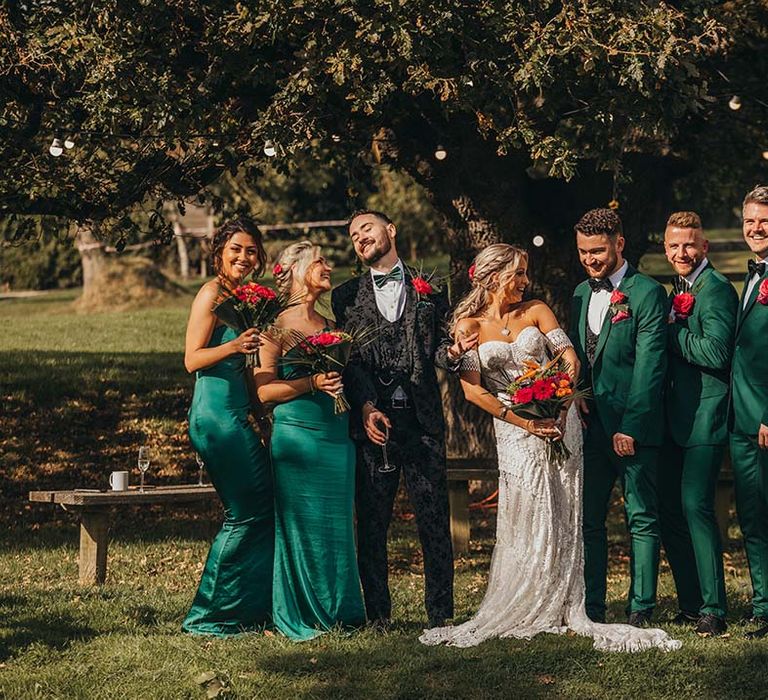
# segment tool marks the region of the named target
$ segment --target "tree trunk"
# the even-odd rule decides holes
[[[186,280],[189,278],[190,270],[190,264],[188,248],[186,241],[181,234],[180,227],[176,224],[174,224],[174,230],[180,268],[180,275],[182,279]]]
[[[83,274],[83,296],[89,295],[104,269],[107,263],[106,255],[103,243],[98,240],[94,232],[97,225],[91,221],[78,225],[75,240],[77,248],[80,255]]]

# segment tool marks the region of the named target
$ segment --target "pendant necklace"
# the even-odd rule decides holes
[[[511,331],[508,328],[509,317],[509,313],[507,313],[507,317],[504,324],[504,328],[501,330],[501,334],[506,337],[507,336],[509,336]]]

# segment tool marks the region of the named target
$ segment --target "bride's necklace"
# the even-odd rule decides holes
[[[503,336],[508,337],[511,333],[508,326],[510,315],[509,311],[506,315],[506,317],[503,328],[500,331]],[[486,321],[491,321],[492,319],[485,318]]]

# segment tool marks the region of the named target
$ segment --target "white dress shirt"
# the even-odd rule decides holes
[[[599,335],[607,312],[610,305],[611,292],[603,289],[596,292],[591,292],[588,308],[587,317],[589,328],[594,334]],[[626,260],[621,267],[609,277],[614,289],[618,289],[628,269],[628,263]]]
[[[380,289],[373,280],[374,275],[385,274],[381,272],[375,272],[372,268],[370,272],[372,279],[376,303],[379,311],[384,318],[391,323],[397,321],[401,316],[405,308],[406,297],[405,290],[405,269],[399,258],[392,269],[399,267],[403,273],[403,280],[388,280],[386,284]]]
[[[754,274],[747,284],[746,292],[743,299],[743,309],[746,309],[748,302],[756,284],[761,279],[759,275]],[[768,264],[768,258],[765,258],[756,262],[762,262]]]
[[[694,270],[687,276],[683,278],[687,283],[689,289],[692,288],[696,280],[705,267],[708,263],[707,257],[705,257]]]

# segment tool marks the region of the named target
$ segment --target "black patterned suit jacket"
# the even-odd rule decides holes
[[[455,366],[449,361],[447,350],[451,343],[447,330],[449,307],[445,292],[419,297],[412,284],[413,272],[406,267],[405,276],[406,301],[404,312],[404,334],[403,338],[410,361],[410,378],[413,388],[413,401],[420,427],[427,434],[442,437],[445,429],[442,402],[435,367],[454,370]],[[333,291],[331,303],[338,327],[351,331],[376,326],[380,315],[376,303],[371,273],[367,272],[342,284]],[[377,400],[377,367],[372,345],[365,345],[354,351],[344,374],[345,391],[352,405],[351,424],[352,437],[359,440],[367,439],[362,424],[361,410],[364,402]],[[381,407],[386,414],[387,408]]]

